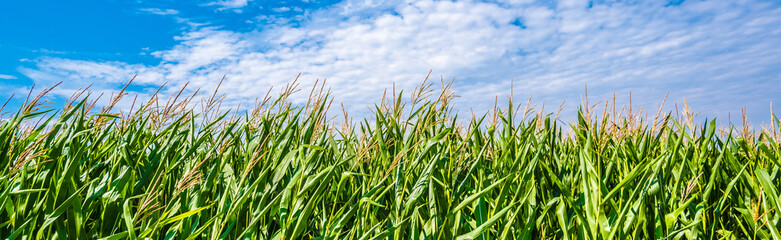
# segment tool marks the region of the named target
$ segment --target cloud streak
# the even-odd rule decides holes
[[[206,6],[219,6],[218,10],[223,11],[221,10],[226,10],[231,9],[238,12],[241,12],[241,8],[246,7],[248,4],[248,0],[225,0],[223,1],[217,1],[211,2],[206,4]]]
[[[202,27],[175,37],[179,44],[171,49],[152,53],[161,60],[157,65],[47,58],[38,59],[37,68],[25,68],[20,71],[38,83],[67,79],[71,87],[98,82],[106,89],[118,88],[124,80],[137,73],[140,85],[153,85],[168,82],[173,90],[188,82],[193,88],[212,89],[223,75],[228,75],[221,89],[228,93],[227,101],[232,104],[247,103],[262,95],[272,86],[283,86],[300,72],[303,85],[325,78],[337,98],[355,111],[362,111],[367,105],[378,101],[384,88],[410,89],[420,83],[430,68],[447,80],[456,76],[456,86],[462,112],[472,108],[480,112],[490,109],[495,96],[507,95],[512,77],[517,97],[524,98],[532,94],[540,101],[556,104],[567,98],[570,108],[575,106],[586,84],[592,97],[604,99],[616,91],[624,100],[631,90],[634,103],[650,107],[659,103],[667,91],[676,102],[684,97],[705,115],[722,117],[728,112],[736,113],[744,106],[757,116],[767,116],[767,101],[779,100],[781,76],[781,49],[774,47],[781,43],[781,9],[778,3],[763,1],[688,1],[672,6],[659,2],[626,3],[622,2],[600,3],[572,0],[547,3],[523,0],[508,0],[494,3],[437,1],[385,2],[346,1],[331,8],[314,12],[300,25],[268,25],[254,31],[240,32],[214,27]]]
[[[180,12],[174,9],[169,9],[151,8],[141,8],[143,9],[139,9],[139,11],[146,13],[157,15],[176,15]]]

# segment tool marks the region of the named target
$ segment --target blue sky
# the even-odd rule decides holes
[[[0,7],[0,97],[7,98],[15,94],[17,103],[34,82],[39,88],[64,81],[53,94],[53,100],[61,99],[90,84],[92,92],[109,94],[120,89],[133,75],[138,74],[130,94],[148,97],[159,85],[168,82],[162,93],[174,93],[188,81],[190,89],[212,90],[223,75],[227,77],[221,89],[226,93],[226,105],[250,104],[265,94],[271,86],[281,87],[301,72],[301,86],[308,86],[316,80],[325,78],[335,97],[354,113],[361,114],[369,104],[377,103],[384,88],[411,89],[418,85],[430,69],[436,78],[454,79],[459,111],[484,112],[492,108],[496,96],[508,95],[511,78],[516,99],[526,99],[532,94],[534,103],[545,103],[552,112],[564,99],[566,109],[575,109],[586,86],[592,101],[607,99],[616,93],[618,103],[628,103],[630,91],[633,103],[652,113],[669,91],[667,110],[686,99],[689,105],[702,116],[736,119],[744,106],[755,124],[769,120],[770,101],[781,104],[781,12],[781,2],[760,0],[722,1],[596,1],[581,0],[403,1],[364,0],[360,1],[267,1],[245,0],[213,1],[10,1]],[[293,101],[304,101],[305,94],[300,94]]]

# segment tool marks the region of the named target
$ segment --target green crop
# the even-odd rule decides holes
[[[587,102],[568,126],[555,115],[528,107],[523,112],[512,100],[488,114],[464,119],[452,111],[453,94],[445,83],[439,92],[424,84],[409,95],[392,92],[374,107],[371,115],[354,122],[346,115],[336,119],[328,110],[332,103],[328,92],[313,87],[308,103],[297,105],[287,100],[297,87],[291,84],[276,98],[267,97],[247,112],[220,110],[217,92],[200,102],[179,93],[163,104],[157,95],[145,103],[134,103],[131,112],[114,112],[122,92],[101,110],[94,109],[95,103],[76,95],[58,112],[37,97],[28,101],[0,124],[0,238],[18,239],[460,239],[781,239],[781,147],[777,130],[717,129],[715,120],[696,125],[688,110],[683,118],[664,113],[647,119],[630,110],[620,112],[608,103],[601,112]]]

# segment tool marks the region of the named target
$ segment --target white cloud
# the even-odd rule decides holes
[[[584,8],[589,5],[589,1],[587,0],[559,0],[558,3],[558,8],[562,9],[575,8],[580,9]]]
[[[392,1],[346,1],[330,9],[315,12],[300,28],[272,24],[261,31],[237,32],[215,28],[201,28],[178,37],[179,45],[153,54],[161,59],[161,64],[149,66],[116,62],[95,62],[50,58],[40,59],[36,69],[24,69],[23,73],[37,82],[65,78],[77,85],[99,80],[108,88],[115,87],[134,73],[140,73],[138,81],[151,85],[168,81],[175,90],[188,80],[193,88],[212,89],[224,74],[228,76],[221,89],[227,93],[230,104],[247,103],[262,95],[272,86],[283,86],[301,71],[303,87],[317,79],[327,78],[336,98],[357,111],[378,101],[383,89],[396,83],[397,89],[410,89],[420,83],[429,69],[434,69],[434,76],[455,77],[461,110],[475,109],[480,112],[491,109],[495,95],[503,96],[509,92],[509,80],[514,77],[516,97],[524,98],[533,93],[538,100],[556,105],[566,98],[570,107],[576,105],[587,83],[590,96],[603,99],[615,91],[622,97],[632,91],[634,103],[652,107],[669,91],[674,102],[686,97],[690,103],[707,115],[722,116],[728,111],[735,113],[744,106],[757,116],[766,116],[768,100],[779,100],[781,73],[781,49],[775,47],[781,40],[781,7],[774,3],[756,0],[739,2],[721,1],[684,2],[681,6],[665,7],[663,3],[652,2],[596,4],[590,8],[586,1],[561,1],[554,6],[526,1],[504,1],[500,3],[433,1],[396,2]]]
[[[16,76],[10,75],[0,74],[0,79],[4,79],[9,80],[17,79],[17,77]]]
[[[288,7],[281,7],[277,8],[272,8],[272,11],[277,12],[285,12],[290,11],[290,8]]]
[[[208,6],[219,6],[218,10],[224,10],[231,9],[235,11],[240,11],[240,8],[242,8],[248,5],[248,0],[225,0],[223,1],[218,1],[212,2],[205,4]]]
[[[139,11],[151,14],[158,15],[176,15],[180,12],[174,9],[169,9],[151,8],[141,8],[143,9],[139,9]]]
[[[515,5],[522,5],[534,3],[535,0],[498,0],[498,2],[506,4]]]
[[[49,87],[54,85],[59,82],[63,82],[52,93],[60,96],[67,97],[79,90],[91,85],[89,89],[97,94],[111,95],[111,93],[120,89],[135,75],[139,75],[133,82],[139,86],[147,86],[149,89],[154,88],[163,83],[158,81],[163,78],[163,73],[159,71],[159,68],[149,67],[137,64],[130,64],[119,62],[99,62],[46,57],[38,60],[36,69],[20,68],[21,73],[34,80],[37,86]]]

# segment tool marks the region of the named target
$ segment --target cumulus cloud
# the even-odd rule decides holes
[[[768,100],[778,100],[781,78],[781,49],[776,47],[781,41],[781,6],[777,3],[758,0],[744,1],[689,1],[673,6],[658,2],[621,2],[599,3],[591,1],[565,0],[556,3],[510,0],[496,2],[448,1],[352,1],[348,0],[331,8],[311,13],[308,20],[296,26],[282,24],[270,25],[256,31],[238,32],[216,27],[202,27],[177,37],[178,45],[168,50],[152,53],[162,61],[156,65],[45,58],[39,59],[35,69],[23,69],[22,73],[37,82],[65,79],[75,85],[98,82],[106,89],[115,88],[136,72],[140,84],[154,85],[169,82],[174,90],[188,81],[193,88],[213,89],[223,75],[228,75],[221,88],[227,94],[229,103],[249,102],[262,95],[272,86],[281,86],[289,82],[300,72],[303,86],[326,77],[334,95],[355,111],[377,102],[384,88],[410,89],[420,83],[430,69],[447,80],[455,76],[461,110],[472,108],[482,112],[491,108],[495,97],[509,93],[510,79],[514,79],[515,92],[518,98],[534,94],[538,100],[556,104],[567,98],[570,107],[576,106],[586,84],[592,97],[605,98],[616,92],[624,99],[631,90],[635,104],[650,106],[659,103],[669,90],[673,101],[684,97],[705,115],[722,116],[728,111],[736,113],[743,105],[758,116],[766,116]]]

